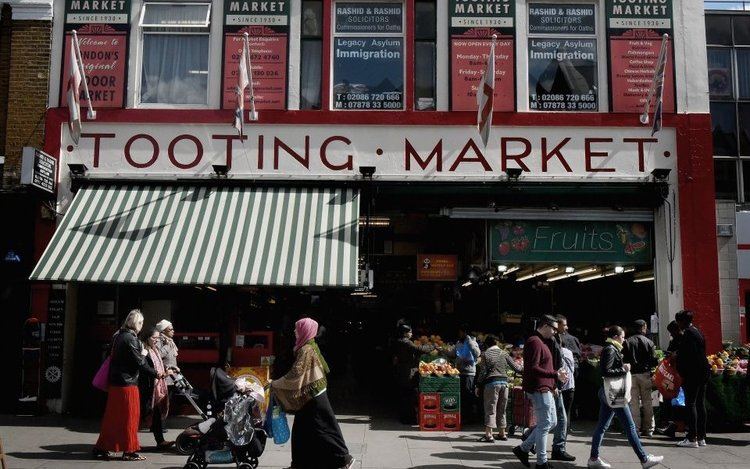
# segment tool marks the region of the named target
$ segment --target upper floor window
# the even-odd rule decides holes
[[[436,23],[437,13],[436,0],[417,0],[415,4],[415,49],[414,78],[415,110],[436,110],[436,97],[437,27]]]
[[[598,89],[597,24],[596,5],[589,3],[528,3],[528,66],[529,88],[529,109],[543,111],[598,111]]]
[[[301,85],[300,96],[300,109],[321,109],[321,95],[322,85],[321,81],[322,71],[323,29],[323,0],[303,0],[302,5],[302,13],[300,59],[300,81]]]
[[[139,25],[141,37],[139,102],[142,104],[197,105],[206,105],[208,100],[209,54],[209,29],[211,9],[211,3],[186,3],[145,2],[142,6]]]
[[[337,109],[368,110],[404,110],[404,74],[405,68],[404,53],[405,31],[404,22],[405,18],[403,2],[335,2],[334,9],[333,63],[332,108]]]

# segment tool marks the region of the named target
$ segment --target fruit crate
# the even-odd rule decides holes
[[[461,431],[461,420],[459,412],[451,412],[449,413],[441,413],[439,421],[439,426],[440,430],[448,432],[453,431]]]
[[[440,408],[441,412],[446,413],[453,413],[460,412],[460,393],[452,392],[439,392],[440,402]]]
[[[420,407],[419,405],[420,412],[438,412],[441,407],[441,395],[438,393],[420,393],[419,400]]]
[[[421,376],[419,383],[419,392],[435,392],[460,393],[460,378],[457,376]]]
[[[421,431],[441,431],[441,416],[439,412],[422,412],[422,410],[419,414],[419,425]]]

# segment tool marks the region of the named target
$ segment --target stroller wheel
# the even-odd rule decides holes
[[[183,469],[203,469],[207,466],[206,465],[202,465],[196,462],[192,461],[187,463],[183,466]]]
[[[240,469],[256,469],[257,467],[257,462],[254,464],[253,464],[245,462],[238,464],[237,468]]]
[[[175,448],[178,453],[182,455],[187,455],[192,454],[195,448],[196,443],[193,438],[188,437],[182,434],[180,434],[175,441]]]

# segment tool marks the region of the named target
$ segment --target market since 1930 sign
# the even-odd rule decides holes
[[[501,220],[490,226],[491,262],[549,263],[553,262],[570,263],[596,263],[649,264],[653,262],[651,228],[650,223],[636,222],[577,221],[523,220]]]

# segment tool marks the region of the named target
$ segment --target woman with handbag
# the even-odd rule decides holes
[[[318,332],[318,323],[310,318],[303,318],[296,322],[295,327],[296,342],[294,348],[295,360],[290,371],[285,376],[271,382],[273,397],[286,412],[295,414],[291,437],[292,445],[292,469],[331,469],[350,468],[355,460],[349,453],[334,413],[326,394],[328,366],[319,349],[315,339]]]
[[[148,353],[145,358],[146,362],[141,370],[139,378],[139,389],[141,400],[141,417],[145,420],[151,419],[150,428],[156,441],[158,449],[168,449],[174,445],[174,441],[164,441],[163,428],[169,409],[169,395],[166,380],[173,373],[171,369],[166,369],[165,365],[162,360],[159,347],[160,333],[156,327],[151,327],[144,336],[145,349]]]
[[[641,443],[628,405],[629,397],[629,375],[630,365],[623,362],[622,348],[625,337],[624,329],[616,325],[608,328],[606,343],[601,353],[600,362],[600,368],[603,379],[603,386],[599,391],[600,408],[599,421],[593,435],[590,456],[588,463],[588,468],[609,468],[613,467],[599,456],[599,451],[605,433],[611,423],[613,416],[617,417],[624,429],[630,444],[640,461],[643,468],[648,468],[658,465],[663,460],[663,456],[655,456],[646,453]]]
[[[111,356],[109,362],[108,385],[108,397],[99,437],[92,452],[96,459],[110,459],[110,452],[123,452],[122,459],[126,461],[141,461],[146,459],[137,453],[140,449],[138,437],[138,429],[140,417],[140,397],[138,383],[140,370],[144,366],[146,353],[137,337],[142,328],[144,319],[140,311],[136,308],[128,314],[121,328],[114,337]]]

